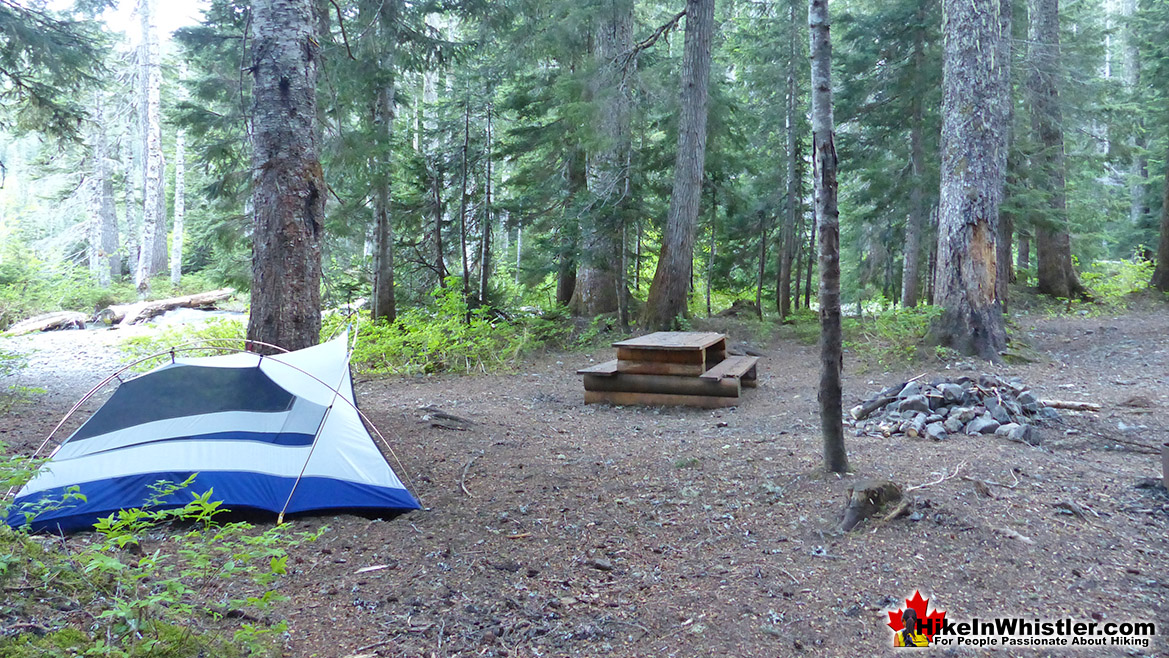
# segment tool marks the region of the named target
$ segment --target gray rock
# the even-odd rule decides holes
[[[947,433],[942,423],[931,423],[925,427],[925,436],[926,438],[939,441],[947,438]]]
[[[950,383],[946,383],[939,387],[943,397],[947,402],[954,403],[961,401],[966,390],[961,385]]]
[[[973,420],[977,415],[973,407],[952,407],[949,413],[949,417],[956,418],[963,424]]]
[[[981,374],[978,380],[979,386],[983,388],[1001,387],[1005,385],[998,377],[988,374]]]
[[[927,424],[931,423],[942,422],[945,418],[945,416],[939,413],[934,413],[927,416],[926,421]]]
[[[903,399],[909,398],[915,396],[920,395],[922,387],[918,381],[913,381],[906,384],[897,395],[898,398]]]
[[[1011,431],[1021,426],[1016,423],[1009,423],[1002,425],[998,428],[994,432],[996,436],[1001,436],[1005,437],[1009,435]]]
[[[930,408],[928,400],[923,395],[916,395],[903,399],[898,405],[898,411],[903,412],[913,412],[930,413]]]
[[[1041,407],[1039,413],[1039,417],[1048,420],[1053,420],[1057,421],[1061,418],[1059,413],[1054,408],[1048,407]]]
[[[941,395],[932,394],[927,396],[927,401],[932,412],[945,406],[945,402]]]
[[[983,415],[967,423],[964,432],[969,435],[993,433],[1001,424],[989,415]]]
[[[943,426],[946,431],[950,433],[957,433],[961,431],[965,423],[955,416],[952,416],[944,421]]]
[[[1018,395],[1017,399],[1020,404],[1025,406],[1028,405],[1038,405],[1038,398],[1030,391],[1024,390]]]
[[[996,398],[989,397],[983,402],[990,417],[1002,424],[1008,423],[1012,422],[1009,412]]]
[[[1008,440],[1026,443],[1030,445],[1038,445],[1037,435],[1033,431],[1030,425],[1025,424],[1016,426],[1007,435]]]

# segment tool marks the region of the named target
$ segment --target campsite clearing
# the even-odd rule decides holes
[[[289,622],[291,656],[883,656],[893,644],[887,616],[918,590],[951,618],[1007,616],[1166,623],[1169,618],[1169,496],[1145,481],[1159,474],[1159,459],[1133,444],[1159,445],[1169,428],[1169,319],[1161,308],[1116,318],[1021,319],[1043,359],[1036,363],[995,368],[972,362],[937,364],[899,373],[846,373],[846,405],[929,368],[947,375],[989,372],[1021,378],[1044,397],[1098,402],[1102,412],[1065,412],[1063,424],[1039,428],[1037,448],[992,436],[956,436],[947,440],[846,438],[855,474],[840,478],[822,473],[815,393],[816,349],[782,335],[761,351],[783,355],[783,370],[762,368],[759,388],[737,408],[712,410],[584,405],[575,368],[582,361],[611,359],[612,349],[549,355],[506,375],[356,379],[357,401],[392,442],[425,509],[386,521],[347,516],[296,517],[297,530],[331,526],[319,542],[294,549],[281,590],[292,598],[278,610]],[[38,344],[45,349],[13,383],[45,386],[50,392],[0,420],[0,434],[15,450],[28,453],[69,404],[100,377],[101,348],[78,347],[76,333],[13,338],[9,346]],[[851,483],[863,477],[893,480],[917,501],[912,514],[884,522],[869,519],[847,536],[835,532]],[[1169,652],[1164,629],[1151,646],[1094,648],[1092,656],[1154,656]],[[465,432],[433,427],[423,406],[471,420]],[[1029,656],[1060,655],[1036,649]]]

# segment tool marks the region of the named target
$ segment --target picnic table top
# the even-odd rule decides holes
[[[613,347],[619,347],[652,350],[700,350],[705,349],[725,339],[725,335],[713,332],[656,332],[647,335],[613,343]]]

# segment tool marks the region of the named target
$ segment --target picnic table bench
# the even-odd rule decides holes
[[[713,408],[737,405],[743,388],[757,386],[756,356],[727,356],[725,335],[713,332],[658,332],[612,344],[617,350],[617,359],[577,370],[584,377],[585,403],[606,402],[617,405],[680,405]]]

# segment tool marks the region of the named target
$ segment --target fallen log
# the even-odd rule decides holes
[[[876,411],[899,399],[895,396],[879,396],[854,407],[850,411],[850,415],[856,420],[863,420]]]
[[[84,329],[88,318],[85,314],[73,311],[60,311],[41,315],[21,321],[11,326],[5,333],[11,336],[20,335],[40,331],[44,331],[75,328]]]
[[[1061,409],[1079,411],[1090,411],[1097,412],[1101,410],[1101,405],[1096,403],[1072,401],[1050,400],[1039,400],[1040,405],[1057,409]]]
[[[98,320],[108,325],[128,325],[144,322],[170,310],[178,308],[198,308],[213,307],[216,303],[229,298],[235,291],[229,288],[190,295],[159,300],[138,302],[133,304],[113,305],[101,310],[97,315]]]

